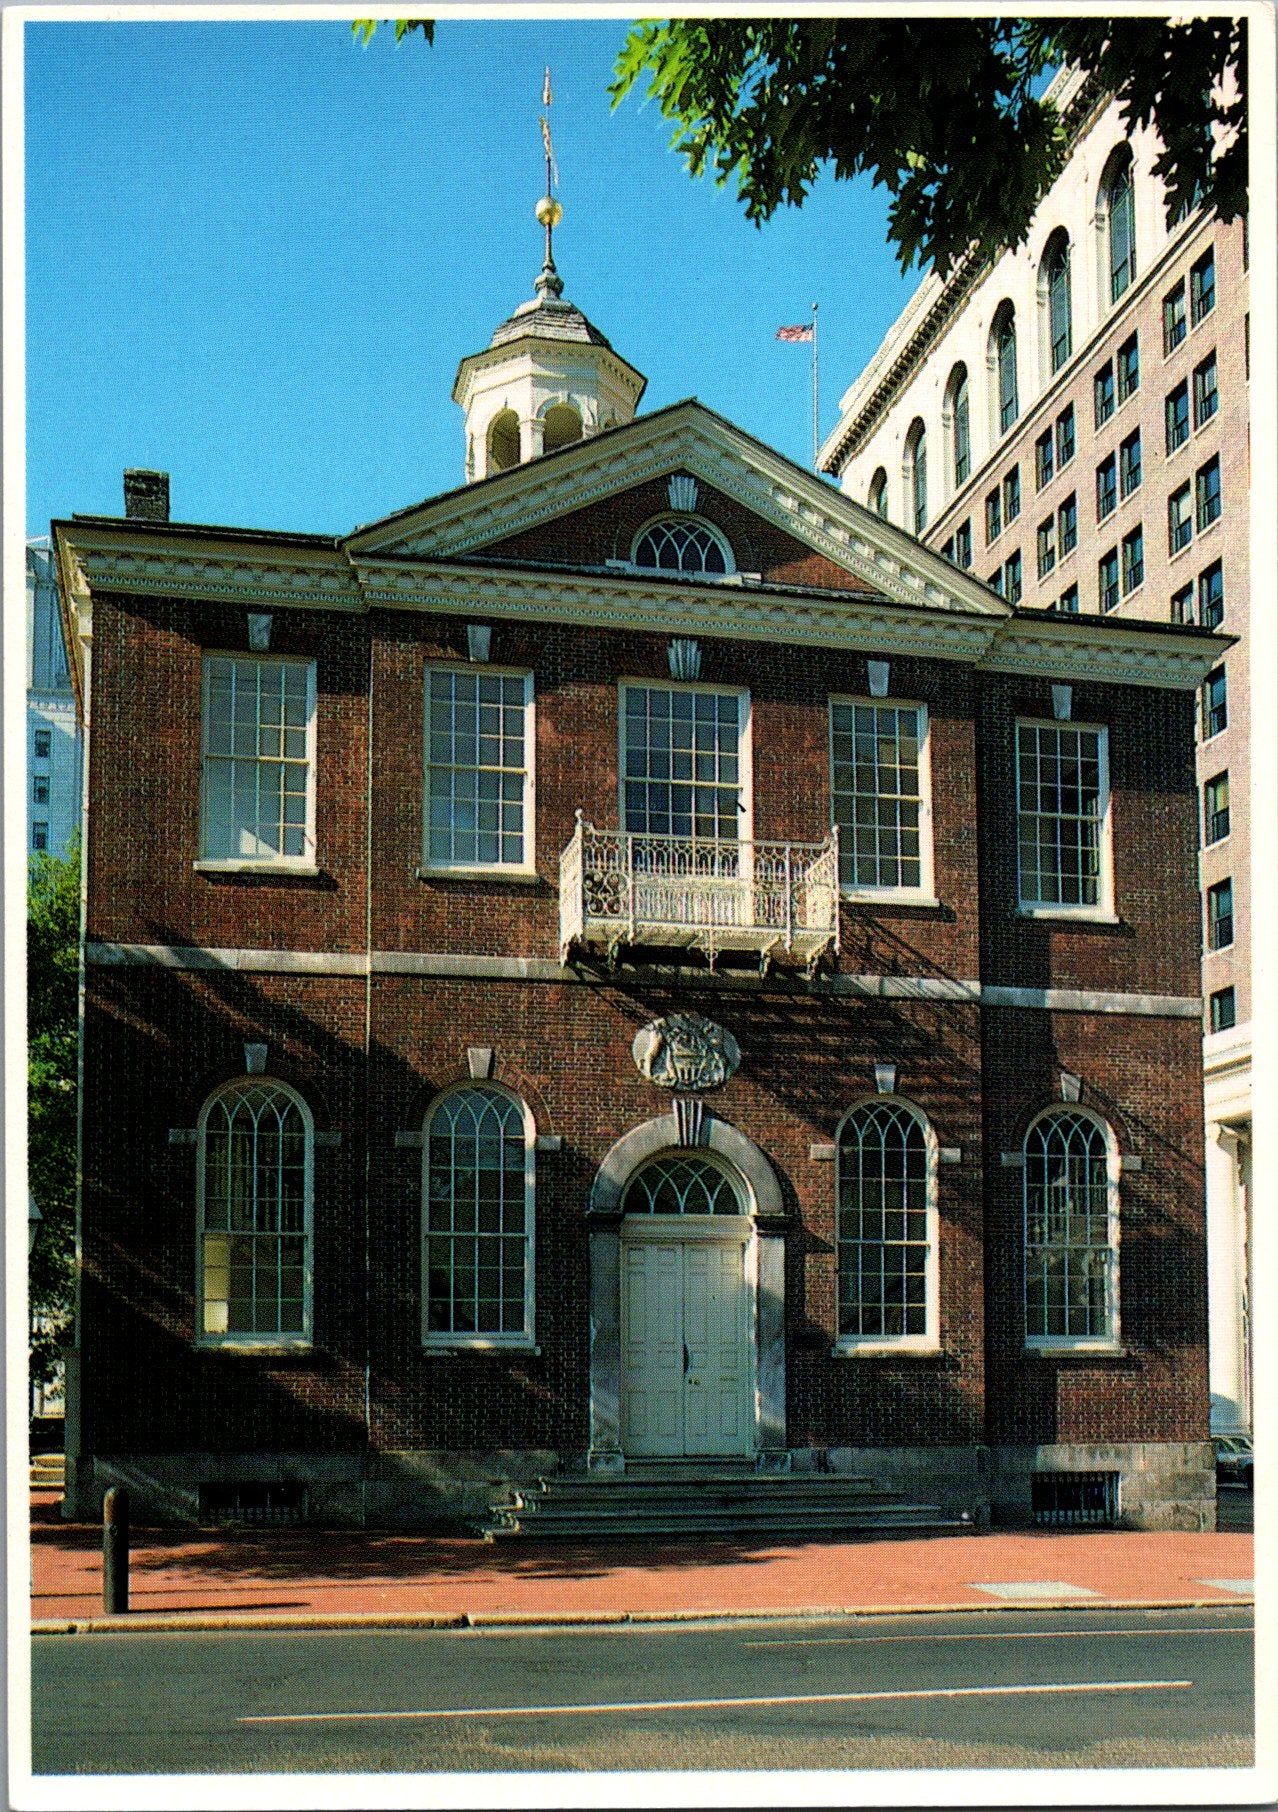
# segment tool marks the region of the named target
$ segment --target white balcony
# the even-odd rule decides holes
[[[724,952],[753,952],[764,970],[774,960],[802,964],[811,972],[824,952],[839,950],[838,831],[819,844],[716,840],[639,835],[597,830],[578,815],[574,833],[560,860],[560,959],[566,961],[571,950],[600,949],[613,961],[622,946],[661,946],[702,951],[712,964]]]

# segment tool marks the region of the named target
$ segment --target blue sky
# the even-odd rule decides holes
[[[477,22],[443,20],[432,48],[384,29],[362,50],[344,22],[37,22],[26,26],[28,533],[46,533],[51,516],[122,512],[121,471],[128,465],[169,470],[175,519],[337,534],[462,481],[462,416],[449,396],[456,367],[531,290],[542,248],[532,209],[545,184],[538,122],[543,64],[554,71],[553,127],[565,216],[555,241],[566,293],[649,379],[644,411],[693,395],[805,465],[812,454],[809,350],[775,341],[778,325],[805,321],[820,302],[821,434],[835,425],[838,402],[913,289],[885,244],[886,196],[867,182],[820,181],[803,210],[786,210],[760,231],[747,222],[734,193],[690,180],[656,108],[633,97],[612,113],[606,90],[625,22],[568,20]]]

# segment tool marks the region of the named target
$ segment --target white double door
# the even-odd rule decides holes
[[[715,1216],[706,1218],[645,1216],[632,1219],[623,1233],[621,1311],[622,1371],[622,1450],[631,1457],[727,1457],[754,1453],[754,1388],[753,1291],[750,1273],[753,1226],[747,1218]]]

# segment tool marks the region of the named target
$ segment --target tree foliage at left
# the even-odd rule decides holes
[[[31,860],[28,879],[28,1182],[42,1217],[29,1265],[30,1312],[41,1321],[31,1340],[32,1381],[50,1382],[71,1320],[74,1296],[74,1234],[76,1175],[79,887],[79,856],[75,849],[66,860],[42,853]]]

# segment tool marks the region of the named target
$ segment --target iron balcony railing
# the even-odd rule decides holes
[[[773,960],[800,963],[813,970],[823,953],[839,948],[839,870],[837,829],[820,844],[744,841],[645,835],[596,829],[578,814],[574,834],[560,861],[560,946],[564,962],[572,949],[602,949],[613,960],[621,946],[655,946],[699,949],[712,961],[727,951],[754,953],[764,968]]]

